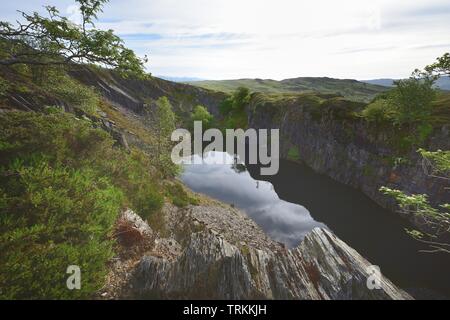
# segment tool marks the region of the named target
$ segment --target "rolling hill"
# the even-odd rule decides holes
[[[301,77],[297,78],[287,79],[279,81],[268,79],[249,79],[227,80],[216,80],[194,81],[186,82],[189,84],[208,89],[218,91],[229,93],[240,87],[248,87],[252,92],[271,93],[298,93],[315,92],[335,94],[341,95],[348,99],[365,102],[369,101],[378,94],[387,90],[388,87],[361,82],[356,80],[344,79],[337,79],[325,77]]]
[[[363,82],[371,84],[385,86],[389,87],[393,86],[396,79],[383,78],[383,79],[363,80],[361,81]],[[436,85],[439,89],[444,90],[450,91],[450,77],[441,77],[436,81]]]

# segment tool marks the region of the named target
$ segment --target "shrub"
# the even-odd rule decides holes
[[[366,107],[362,112],[363,117],[369,122],[373,122],[378,124],[385,123],[391,121],[394,115],[394,112],[388,100],[384,99],[377,99]]]
[[[68,75],[63,71],[59,70],[55,70],[48,73],[47,79],[43,84],[43,88],[53,95],[72,106],[77,107],[89,114],[95,114],[100,101],[100,96],[94,89],[82,84]]]
[[[9,84],[7,80],[0,76],[0,97],[1,97],[5,96],[9,88]]]
[[[236,89],[236,90],[233,94],[233,99],[232,97],[233,102],[232,107],[235,110],[241,110],[245,108],[250,102],[251,97],[249,89],[245,87],[240,87]]]
[[[4,166],[18,159],[25,164],[29,164],[37,157],[44,157],[53,163],[59,164],[73,168],[89,168],[96,171],[99,176],[105,176],[110,178],[112,184],[123,190],[128,204],[134,208],[141,216],[147,217],[162,206],[163,198],[159,191],[157,174],[153,172],[150,159],[140,151],[135,149],[129,154],[118,148],[113,148],[114,142],[107,132],[92,127],[91,123],[83,120],[76,119],[73,115],[61,112],[44,115],[35,113],[12,112],[0,116],[0,166]]]
[[[417,150],[421,156],[429,162],[433,166],[433,170],[432,175],[440,175],[450,177],[450,150],[445,150],[429,151],[422,149]]]
[[[248,124],[248,118],[247,113],[243,110],[235,110],[237,111],[232,111],[227,117],[224,122],[224,128],[227,129],[235,129],[240,128],[244,129],[247,128]]]
[[[249,104],[251,99],[251,95],[249,89],[244,87],[239,87],[234,91],[232,95],[224,99],[219,106],[220,113],[224,115],[228,115],[232,111],[241,111]]]
[[[175,183],[167,186],[167,194],[173,204],[179,207],[185,207],[190,204],[194,205],[198,205],[198,199],[195,198],[190,196],[186,191],[181,184],[177,183]]]
[[[102,286],[106,270],[105,265],[112,255],[112,241],[108,237],[119,211],[122,201],[122,193],[105,178],[97,178],[93,171],[68,169],[60,166],[51,167],[46,161],[41,161],[31,166],[13,164],[8,170],[2,170],[1,175],[8,178],[3,179],[0,190],[3,195],[0,211],[0,224],[1,234],[0,249],[2,253],[0,260],[0,276],[1,298],[86,298]],[[83,280],[81,290],[68,290],[66,286],[66,268],[70,265],[77,265],[81,268]]]
[[[341,97],[334,97],[325,100],[321,102],[318,108],[317,107],[315,112],[320,112],[323,116],[323,114],[327,114],[331,116],[335,119],[346,120],[351,120],[355,118],[355,117],[363,108],[365,106],[364,103],[354,101],[346,100]],[[318,103],[310,100],[312,105]]]
[[[427,122],[432,112],[433,101],[436,97],[436,92],[433,88],[434,79],[430,78],[422,78],[410,77],[409,79],[401,80],[395,82],[396,86],[388,92],[380,94],[374,101],[365,108],[362,113],[368,121],[379,122],[390,121],[395,124],[400,125],[407,125],[411,127],[415,124]]]
[[[197,121],[201,121],[204,129],[210,128],[213,117],[205,107],[200,105],[198,105],[194,107],[193,112],[191,116],[191,120],[192,122]]]
[[[396,87],[390,92],[389,96],[390,102],[397,112],[394,119],[397,124],[411,124],[428,120],[432,110],[432,103],[436,96],[436,92],[433,88],[433,80],[425,78],[426,79],[420,79],[411,77],[411,78],[404,80],[396,81]]]
[[[0,298],[86,298],[93,294],[102,284],[106,270],[106,263],[112,254],[112,243],[109,236],[120,209],[125,206],[130,206],[143,217],[150,218],[158,216],[163,202],[163,196],[160,191],[159,176],[153,172],[148,157],[137,149],[129,153],[121,149],[113,147],[114,141],[105,131],[93,128],[90,122],[78,119],[72,115],[53,111],[48,114],[10,112],[0,115],[0,223],[0,249],[2,253],[0,260]],[[82,274],[82,290],[69,291],[65,286],[66,267],[71,264],[80,266]]]
[[[219,106],[219,110],[222,115],[228,115],[232,109],[233,105],[233,101],[231,97],[228,97],[221,102]]]
[[[246,128],[248,124],[247,114],[245,109],[250,103],[252,97],[248,88],[242,87],[238,87],[235,91],[231,96],[227,98],[220,104],[219,109],[221,114],[225,116],[221,124],[224,129],[231,128],[231,129],[242,128]]]
[[[427,123],[422,123],[417,126],[417,142],[419,145],[423,143],[430,135],[433,131],[433,127],[431,124]]]
[[[390,135],[388,142],[397,152],[404,153],[410,152],[412,147],[417,147],[422,145],[433,131],[435,122],[432,116],[434,103],[433,103],[436,93],[432,86],[433,82],[433,78],[420,78],[412,77],[405,80],[396,81],[396,87],[390,91],[379,96],[360,113],[367,121],[379,124],[383,123],[390,125],[391,129],[394,134]]]

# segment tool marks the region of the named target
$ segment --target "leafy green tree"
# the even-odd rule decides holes
[[[245,109],[249,104],[251,100],[251,95],[249,89],[244,87],[238,87],[231,96],[228,97],[220,104],[219,109],[224,118],[221,125],[225,128],[245,128],[248,122],[247,115]]]
[[[166,97],[160,97],[152,107],[148,108],[145,112],[146,123],[151,129],[155,137],[154,161],[156,166],[164,176],[168,176],[176,174],[179,168],[171,161],[171,151],[174,143],[171,140],[171,135],[176,127],[176,120],[171,103]]]
[[[446,53],[442,56],[437,58],[435,63],[432,64],[425,67],[425,71],[429,73],[430,74],[438,76],[438,77],[443,76],[450,76],[450,53]]]
[[[426,125],[433,110],[433,102],[436,97],[436,91],[433,87],[435,77],[416,71],[410,78],[394,82],[396,86],[387,93],[384,93],[378,97],[362,111],[362,115],[366,120],[377,123],[389,122],[403,126],[408,126],[412,133],[419,125]]]
[[[211,127],[211,122],[212,124],[213,117],[205,107],[200,105],[198,105],[194,107],[192,115],[191,114],[191,119],[192,123],[195,121],[201,121],[204,129]]]
[[[379,124],[388,122],[392,121],[394,116],[394,112],[392,107],[387,99],[379,98],[381,99],[377,99],[368,105],[362,112],[363,117],[368,121]]]
[[[233,111],[240,111],[244,109],[250,102],[251,98],[250,90],[245,87],[239,87],[234,91],[232,95],[223,100],[219,107],[221,114],[226,115]]]
[[[432,102],[437,92],[433,88],[434,81],[441,76],[450,75],[450,54],[446,53],[434,63],[425,67],[425,71],[416,70],[411,78],[397,82],[397,87],[382,98],[391,103],[392,109],[395,113],[394,117],[398,123],[402,124],[406,123],[410,125],[418,124],[416,131],[420,141],[432,131],[432,126],[427,121],[432,110]],[[400,190],[383,187],[379,190],[386,195],[393,197],[398,204],[400,212],[418,217],[423,221],[430,232],[415,230],[407,230],[410,235],[420,241],[427,244],[431,248],[426,252],[441,252],[450,253],[450,244],[439,239],[448,239],[450,235],[450,204],[446,203],[441,204],[436,208],[431,205],[426,194],[415,194],[409,195]],[[429,151],[422,149],[417,150],[422,157],[422,168],[427,175],[435,179],[450,181],[450,151],[446,150]]]
[[[233,93],[232,102],[233,100],[232,107],[235,110],[241,110],[247,106],[250,102],[251,97],[249,88],[244,87],[240,87],[236,89],[237,90]]]
[[[103,6],[108,0],[76,0],[80,8],[81,24],[76,24],[60,14],[57,8],[53,6],[46,6],[47,16],[43,16],[36,12],[30,14],[20,12],[24,21],[14,25],[8,22],[0,22],[0,65],[9,65],[22,64],[35,66],[62,65],[73,63],[92,63],[107,67],[113,68],[124,74],[131,73],[144,76],[144,64],[148,58],[138,58],[133,51],[125,47],[123,41],[110,30],[104,31],[95,28],[94,22]]]
[[[233,101],[232,97],[227,97],[220,103],[219,108],[220,113],[225,116],[229,114],[231,111],[233,107]]]
[[[395,122],[401,125],[403,124],[407,124],[411,126],[419,122],[427,120],[432,111],[432,103],[436,96],[436,91],[433,89],[434,79],[430,77],[420,78],[412,76],[408,79],[396,81],[396,87],[390,92],[388,100],[395,112],[394,118]]]

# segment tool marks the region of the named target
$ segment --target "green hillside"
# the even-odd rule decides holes
[[[248,87],[252,92],[271,93],[300,93],[313,92],[339,94],[348,99],[365,102],[369,101],[378,94],[387,90],[385,86],[374,85],[348,79],[336,79],[324,77],[319,78],[309,77],[296,78],[279,81],[268,79],[249,79],[227,80],[211,80],[188,82],[189,84],[208,89],[230,93],[239,87]]]

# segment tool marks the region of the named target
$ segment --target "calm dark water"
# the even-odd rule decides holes
[[[285,243],[289,247],[297,246],[307,233],[316,227],[326,227],[326,225],[313,219],[307,209],[301,205],[280,199],[270,182],[256,180],[252,178],[250,174],[243,165],[235,164],[231,165],[215,164],[225,156],[228,163],[233,163],[233,157],[225,153],[219,152],[210,152],[205,160],[208,164],[198,165],[194,164],[186,166],[181,178],[192,190],[203,193],[244,210],[267,234],[277,241]]]
[[[290,247],[296,246],[310,230],[316,227],[326,227],[374,264],[380,266],[382,273],[398,285],[419,298],[441,298],[450,297],[450,254],[436,254],[418,253],[424,247],[405,233],[404,228],[409,226],[407,222],[395,214],[383,209],[359,191],[339,183],[326,176],[316,173],[306,166],[281,159],[279,173],[274,176],[259,176],[259,166],[253,165],[244,166],[237,164],[222,165],[213,163],[217,157],[223,157],[223,153],[214,153],[207,156],[207,164],[197,165],[187,165],[181,178],[192,189],[236,206],[242,209],[274,239],[285,243]]]

